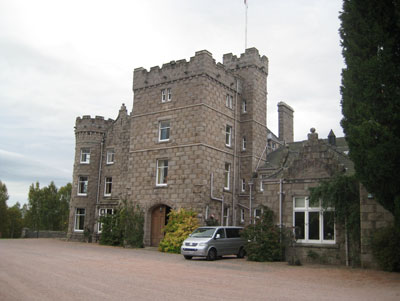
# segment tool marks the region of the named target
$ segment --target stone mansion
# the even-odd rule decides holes
[[[196,52],[189,60],[170,61],[161,67],[155,66],[149,70],[138,68],[134,70],[133,83],[134,98],[132,112],[128,113],[123,103],[115,120],[85,115],[76,119],[75,130],[76,143],[68,237],[72,239],[82,239],[84,229],[89,229],[95,241],[100,231],[99,216],[112,213],[122,199],[140,204],[145,214],[144,241],[145,245],[157,246],[162,237],[162,227],[167,223],[167,215],[171,209],[185,208],[194,210],[203,224],[212,216],[224,225],[246,225],[252,223],[261,213],[262,204],[275,211],[278,224],[301,229],[298,241],[300,257],[311,249],[328,255],[332,262],[343,263],[345,255],[344,238],[338,226],[333,223],[331,216],[334,212],[323,212],[320,207],[308,203],[309,188],[339,171],[352,172],[352,164],[346,154],[347,148],[344,138],[336,138],[332,131],[328,139],[320,139],[313,128],[306,141],[293,142],[293,109],[283,102],[278,102],[279,132],[277,136],[267,128],[267,92],[268,58],[260,55],[257,49],[251,47],[238,57],[230,53],[223,56],[223,63],[216,63],[211,54],[205,50]]]

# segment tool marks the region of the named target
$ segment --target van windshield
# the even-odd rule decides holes
[[[198,228],[192,233],[191,237],[196,237],[211,238],[213,235],[216,229],[214,228]]]

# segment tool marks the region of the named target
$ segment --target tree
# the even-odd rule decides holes
[[[68,183],[64,186],[60,187],[59,191],[58,189],[59,210],[60,223],[59,228],[60,230],[65,231],[68,229],[69,213],[69,206],[71,197],[72,187],[72,183]]]
[[[396,220],[400,221],[400,187],[397,174],[400,163],[400,19],[400,0],[344,0],[343,11],[340,16],[341,22],[340,35],[346,67],[342,73],[342,108],[343,118],[341,123],[350,149],[350,157],[354,163],[357,177],[370,193],[374,194],[380,204],[395,215]]]
[[[343,225],[345,230],[346,243],[351,254],[350,255],[350,259],[347,252],[346,255],[346,263],[349,264],[349,259],[352,260],[352,265],[358,264],[360,247],[360,207],[359,184],[355,177],[339,174],[326,181],[321,182],[319,186],[310,189],[310,202],[317,203],[321,200],[322,208],[334,208],[336,223]]]
[[[20,204],[18,202],[13,206],[7,209],[8,218],[7,237],[12,238],[20,238],[21,236],[23,226],[23,222]]]
[[[6,185],[0,181],[0,238],[4,236],[6,234],[7,230],[8,221],[7,206],[7,201],[9,198]]]

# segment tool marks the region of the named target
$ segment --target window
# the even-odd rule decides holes
[[[89,164],[90,162],[90,149],[88,148],[82,148],[81,150],[80,163],[83,164]]]
[[[161,101],[164,102],[168,102],[172,100],[172,97],[171,88],[167,88],[169,89],[162,89],[161,92]]]
[[[104,196],[111,196],[112,188],[112,177],[106,177],[105,180],[105,185]]]
[[[245,179],[241,179],[241,192],[245,192],[246,188],[246,186]]]
[[[86,196],[87,195],[88,187],[88,177],[86,176],[80,176],[78,182],[78,195]]]
[[[161,160],[157,160],[157,169],[156,182],[156,186],[167,186],[168,167],[168,160],[163,159]]]
[[[243,208],[241,208],[240,211],[240,222],[243,223],[245,222],[245,213]]]
[[[226,96],[226,107],[230,108],[231,110],[233,107],[233,96],[228,94]]]
[[[167,101],[171,101],[172,99],[172,97],[171,88],[168,88],[167,91]]]
[[[113,164],[114,162],[114,155],[115,157],[114,149],[109,149],[108,151],[107,149],[106,164]]]
[[[98,233],[101,233],[102,229],[103,223],[100,222],[100,218],[108,215],[112,215],[113,213],[113,209],[111,208],[102,208],[100,209],[99,210],[99,216],[98,229]]]
[[[225,231],[226,229],[226,234],[227,238],[240,238],[240,228],[226,228]]]
[[[226,140],[225,143],[227,144],[225,145],[230,147],[232,142],[231,139],[232,141],[232,127],[228,125],[226,125]]]
[[[247,111],[247,102],[244,98],[242,101],[242,113],[246,113]]]
[[[258,209],[254,209],[254,222],[255,224],[257,220],[260,219],[263,213],[263,209],[259,208]]]
[[[294,208],[293,217],[293,224],[295,228],[295,234],[298,242],[311,243],[335,243],[335,235],[334,212],[332,208],[324,210],[320,207],[320,202],[313,203],[306,197],[295,197],[293,204]]]
[[[83,232],[84,230],[85,212],[85,208],[76,208],[75,213],[75,222],[74,231],[79,232]]]
[[[159,141],[161,142],[165,141],[169,141],[170,133],[170,122],[169,120],[159,121]]]
[[[263,192],[264,190],[263,183],[261,179],[260,184],[260,192]]]
[[[224,176],[225,179],[224,184],[224,188],[225,190],[229,190],[230,188],[230,174],[231,164],[229,163],[225,163],[225,167]]]
[[[246,147],[247,141],[245,136],[243,136],[242,141],[242,150],[245,151],[246,149]]]
[[[229,209],[228,207],[224,207],[223,216],[223,225],[228,226],[229,222]]]
[[[220,237],[220,238],[224,238],[226,237],[225,234],[225,229],[223,228],[219,228],[221,229],[218,229],[215,235],[215,238],[219,233]]]

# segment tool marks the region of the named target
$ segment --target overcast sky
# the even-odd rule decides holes
[[[243,0],[92,0],[0,0],[0,180],[6,184],[10,195],[9,206],[17,202],[26,203],[30,183],[38,182],[45,187],[53,180],[59,188],[72,180],[74,152],[74,124],[77,116],[98,115],[115,119],[122,102],[132,111],[132,73],[134,68],[143,67],[147,69],[173,60],[188,59],[197,51],[205,49],[211,52],[216,62],[222,62],[222,55],[231,52],[235,55],[243,54],[245,46],[245,6]],[[254,47],[269,58],[268,97],[268,127],[277,134],[277,102],[284,101],[294,108],[295,140],[305,140],[311,127],[315,127],[321,138],[326,138],[331,128],[338,137],[343,135],[341,127],[340,84],[343,62],[338,31],[340,24],[338,17],[342,4],[340,0],[248,0],[248,48]]]

